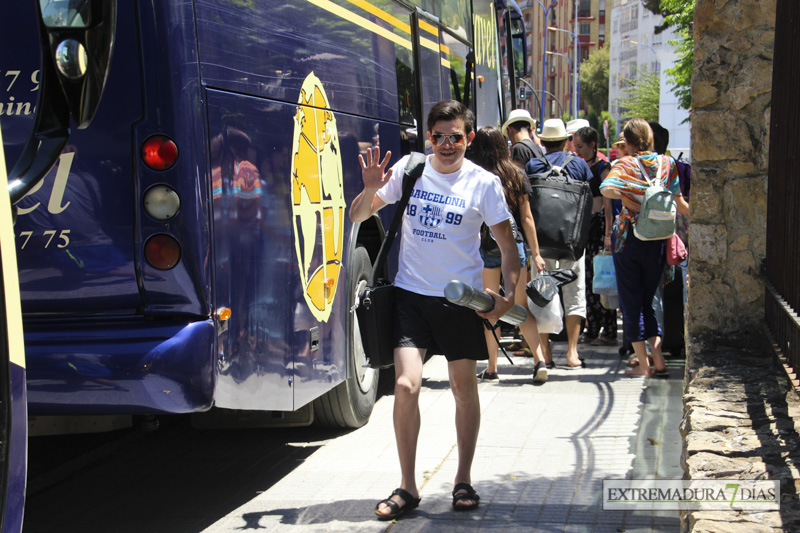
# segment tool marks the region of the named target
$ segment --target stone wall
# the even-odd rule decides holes
[[[685,533],[779,533],[800,531],[800,423],[800,398],[764,336],[742,335],[708,340],[698,339],[694,344],[693,366],[687,368],[684,404],[685,413],[680,429],[684,442],[681,462],[686,478],[694,480],[780,480],[780,510],[767,512],[725,511],[694,511],[681,513],[681,531]]]
[[[707,333],[722,335],[738,331],[760,332],[764,313],[764,288],[759,276],[761,262],[765,252],[766,205],[773,46],[775,24],[776,0],[697,0],[694,19],[695,43],[692,91],[692,158],[691,221],[689,233],[690,257],[688,276],[687,339]]]
[[[687,479],[781,479],[781,510],[768,513],[718,512],[690,512],[682,514],[682,531],[691,533],[764,531],[773,533],[800,530],[800,486],[798,482],[800,458],[800,400],[764,335],[764,289],[759,270],[766,250],[766,218],[773,53],[777,0],[696,0],[694,71],[692,87],[692,186],[690,208],[687,322],[687,355],[684,402],[685,412],[681,430],[684,440],[682,464]]]

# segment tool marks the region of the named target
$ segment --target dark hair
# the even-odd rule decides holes
[[[541,140],[542,146],[546,148],[551,150],[560,148],[565,143],[567,139],[561,139],[563,140],[551,141]]]
[[[656,153],[661,154],[666,153],[669,142],[669,131],[658,123],[656,122],[648,122],[653,132],[654,149]]]
[[[485,126],[477,131],[471,145],[471,160],[478,165],[498,176],[502,183],[509,208],[513,211],[518,209],[520,197],[523,193],[522,186],[522,179],[518,167],[514,165],[510,156],[506,139],[498,128],[491,126]]]
[[[521,121],[517,121],[512,123],[508,125],[509,128],[513,128],[519,131],[527,130],[529,131],[531,130],[531,126],[529,122],[522,120]]]
[[[597,149],[599,140],[599,134],[594,128],[590,127],[583,127],[576,131],[573,135],[580,138],[584,143],[589,145],[594,144],[595,150]]]
[[[445,100],[437,103],[432,107],[427,117],[427,128],[428,132],[432,132],[433,125],[439,121],[451,121],[459,119],[463,120],[466,134],[468,135],[473,131],[475,119],[474,115],[470,109],[460,102],[453,100]]]

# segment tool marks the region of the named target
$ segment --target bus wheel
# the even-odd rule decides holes
[[[355,250],[350,262],[350,267],[348,271],[347,336],[348,377],[345,381],[321,397],[314,401],[314,414],[315,424],[322,427],[345,428],[357,428],[367,423],[375,404],[378,386],[379,371],[366,366],[366,358],[363,350],[358,323],[354,313],[349,312],[356,300],[359,283],[368,279],[372,266],[368,253],[364,247],[359,246]]]

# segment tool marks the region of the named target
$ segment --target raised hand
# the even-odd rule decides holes
[[[387,151],[382,161],[379,162],[380,158],[380,149],[378,146],[367,149],[366,163],[361,153],[358,157],[362,170],[362,178],[365,190],[377,190],[384,186],[390,179],[393,171],[390,167],[387,173],[385,170],[391,157],[391,151]]]

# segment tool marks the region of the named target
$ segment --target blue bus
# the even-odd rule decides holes
[[[36,75],[37,83],[43,87],[38,96],[38,110],[32,127],[15,163],[7,175],[4,146],[0,130],[0,189],[8,191],[0,197],[0,353],[4,362],[0,367],[0,533],[19,533],[22,529],[27,469],[27,443],[28,429],[25,356],[22,311],[14,229],[17,203],[29,192],[40,185],[48,170],[60,155],[69,138],[71,116],[77,128],[85,128],[91,123],[104,88],[113,42],[115,19],[115,3],[92,0],[70,1],[68,18],[53,18],[52,7],[64,8],[45,1],[35,4],[35,23],[42,60]],[[10,71],[15,81],[20,72]]]
[[[499,125],[515,103],[515,79],[525,74],[525,46],[521,12],[512,0],[195,0],[191,1],[37,0],[45,26],[61,26],[75,20],[103,24],[82,11],[100,5],[115,18],[112,43],[89,38],[72,48],[54,38],[39,40],[36,2],[13,2],[5,7],[5,29],[0,36],[0,120],[8,169],[23,160],[31,131],[48,109],[38,96],[52,80],[43,75],[42,52],[55,54],[60,87],[68,95],[81,70],[94,69],[95,57],[112,44],[104,86],[81,85],[81,99],[97,103],[90,115],[74,106],[68,137],[16,205],[15,236],[26,355],[28,413],[35,416],[197,413],[198,423],[223,424],[247,411],[264,415],[254,423],[358,428],[367,422],[375,402],[378,373],[366,364],[352,308],[358,282],[367,278],[391,210],[358,225],[349,224],[345,208],[362,187],[357,154],[378,143],[398,158],[412,150],[425,151],[425,117],[433,102],[455,98],[474,109],[479,125]]]

